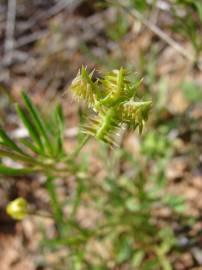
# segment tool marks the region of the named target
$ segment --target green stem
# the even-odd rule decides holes
[[[34,212],[29,212],[30,217],[31,216],[38,217],[46,218],[54,220],[54,217],[52,215],[44,213]]]
[[[74,157],[74,158],[78,156],[78,155],[82,149],[88,141],[90,139],[90,135],[86,135],[81,142],[77,147],[74,152],[73,151],[72,157]]]
[[[81,180],[78,176],[78,180],[76,189],[76,193],[74,198],[72,210],[70,215],[70,219],[73,220],[74,220],[79,206],[81,201],[81,196],[83,188],[82,178]]]
[[[56,222],[60,235],[62,235],[63,230],[63,226],[64,222],[63,217],[62,208],[58,198],[58,193],[57,195],[56,188],[54,182],[54,177],[50,176],[49,176],[46,181],[46,185],[49,195],[51,203],[53,214],[53,216]]]

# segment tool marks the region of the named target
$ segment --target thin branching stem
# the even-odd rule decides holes
[[[90,139],[90,135],[86,135],[81,142],[77,147],[74,152],[73,151],[72,157],[74,157],[74,158],[78,156],[78,155],[82,149],[88,141]]]

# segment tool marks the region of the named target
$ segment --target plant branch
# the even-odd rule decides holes
[[[72,157],[74,157],[74,158],[78,156],[78,155],[82,149],[88,141],[90,139],[90,135],[86,135],[81,142],[77,147],[74,152],[73,151]]]

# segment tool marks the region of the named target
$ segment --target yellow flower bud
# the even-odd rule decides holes
[[[12,218],[17,220],[21,220],[25,218],[28,212],[28,208],[27,201],[23,198],[20,197],[12,201],[7,205],[6,210],[7,214],[12,217]]]

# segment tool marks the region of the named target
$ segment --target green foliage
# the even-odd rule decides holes
[[[200,102],[198,101],[202,100],[202,89],[201,85],[200,85],[197,83],[193,81],[194,82],[185,82],[181,85],[183,93],[186,99],[191,102]]]
[[[175,24],[173,25],[173,29],[188,38],[191,42],[196,54],[196,58],[202,49],[201,33],[202,13],[202,3],[199,2],[201,1],[185,0],[181,0],[177,1],[175,0],[173,6],[172,4],[172,9],[173,15],[175,19]],[[199,20],[195,19],[196,16]],[[183,14],[185,15],[180,15]]]
[[[109,37],[110,38],[115,41],[117,41],[121,39],[127,32],[129,28],[129,24],[127,16],[122,12],[118,11],[117,12],[116,18],[115,22],[112,23],[108,25],[107,30],[107,32],[106,32]]]
[[[202,3],[200,1],[190,0],[174,0],[174,3],[177,4],[181,5],[185,7],[190,8],[196,11],[197,12],[199,17],[202,23]]]
[[[202,18],[202,5],[201,1],[189,0],[172,0],[170,4],[171,15],[174,19],[174,21],[171,25],[167,26],[172,28],[170,29],[176,31],[179,33],[190,41],[193,47],[195,53],[194,57],[197,61],[200,53],[202,49],[201,28]],[[158,1],[134,0],[121,1],[107,0],[108,5],[110,5],[119,8],[117,9],[125,10],[126,14],[130,15],[129,14],[133,9],[139,12],[140,16],[144,16],[149,13],[156,8]],[[117,29],[121,29],[119,21],[119,17],[117,17],[117,23],[115,28],[114,26],[114,35],[112,33],[111,35],[112,40],[115,35],[116,37]]]
[[[155,131],[156,130],[153,130],[149,131],[146,135],[141,146],[141,150],[143,154],[147,154],[150,158],[163,157],[164,157],[169,154],[171,147],[171,143],[168,137],[165,127],[162,127]]]
[[[146,10],[148,8],[148,4],[146,0],[130,0],[130,2],[134,8],[142,12]]]
[[[82,121],[75,148],[72,154],[65,150],[64,129],[64,120],[61,106],[57,105],[50,116],[45,119],[27,95],[22,92],[22,105],[16,105],[17,114],[29,135],[23,139],[14,138],[4,127],[0,127],[0,172],[3,181],[10,181],[4,177],[9,175],[18,181],[22,175],[32,174],[37,182],[38,174],[45,176],[45,182],[42,187],[49,197],[49,206],[44,209],[29,211],[35,207],[28,207],[29,202],[18,204],[23,198],[12,201],[7,208],[8,215],[16,219],[29,218],[29,215],[40,215],[53,220],[54,225],[48,231],[46,225],[41,225],[41,252],[42,262],[38,262],[37,269],[41,269],[104,270],[116,269],[143,270],[175,270],[174,261],[181,249],[173,228],[183,225],[194,228],[188,238],[191,248],[193,243],[191,238],[195,230],[194,220],[190,223],[187,216],[183,216],[186,205],[184,196],[174,196],[168,193],[166,179],[167,167],[172,155],[194,155],[197,160],[196,167],[200,166],[198,158],[201,152],[197,142],[201,141],[200,126],[200,119],[196,121],[194,114],[201,114],[192,112],[192,107],[199,104],[202,99],[202,89],[198,81],[184,82],[176,87],[181,89],[190,109],[176,116],[172,109],[176,78],[188,72],[191,66],[183,67],[186,59],[181,60],[177,58],[171,64],[173,49],[169,50],[165,39],[155,34],[148,34],[152,28],[138,24],[138,19],[150,22],[158,28],[186,50],[192,45],[196,61],[196,69],[200,67],[200,56],[202,48],[201,30],[202,18],[202,0],[170,0],[166,1],[146,0],[102,0],[98,1],[105,8],[111,6],[115,14],[115,20],[103,29],[103,22],[99,23],[99,18],[105,18],[105,12],[98,14],[98,27],[93,35],[93,40],[84,35],[79,46],[80,52],[97,66],[111,71],[95,78],[96,72],[88,73],[84,67],[79,71],[69,88],[79,102],[85,101],[92,114]],[[139,129],[140,134],[149,116],[151,125],[141,137],[141,143],[134,135],[131,142],[136,144],[128,150],[122,148],[108,148],[117,144],[117,133],[125,136],[120,145],[130,145],[131,141],[127,140],[127,132],[120,132],[127,129],[132,130]],[[132,58],[128,61],[135,65],[144,82],[123,68],[117,69],[121,65],[127,66],[127,56]],[[89,141],[90,135],[98,139],[98,147],[94,146],[82,154],[81,149]],[[62,27],[58,33],[59,19],[50,31],[55,32],[57,41],[61,41]],[[43,254],[54,254],[57,261],[50,266]],[[81,20],[85,20],[85,28],[92,25],[91,15]],[[198,72],[193,67],[191,77],[200,78]],[[191,148],[189,138],[196,142],[196,151]],[[192,164],[188,164],[185,175],[189,177]],[[134,53],[123,52],[123,48],[140,51]],[[9,102],[1,97],[0,108]],[[81,7],[88,10],[90,4],[86,1]],[[61,55],[55,45],[54,54]],[[175,135],[179,143],[175,151]],[[123,44],[120,40],[128,33]],[[80,5],[76,16],[82,12]],[[129,16],[130,10],[134,15],[133,19]],[[92,153],[94,163],[89,161]],[[151,112],[151,99],[153,104],[153,111]],[[61,78],[63,73],[57,72]],[[67,63],[65,54],[65,69]],[[186,234],[186,228],[181,234]],[[175,104],[181,101],[180,97]],[[177,32],[172,34],[173,29]]]
[[[66,156],[65,152],[63,148],[63,131],[64,125],[61,107],[58,105],[54,111],[50,126],[52,126],[52,130],[48,128],[45,122],[37,109],[26,94],[27,93],[22,92],[22,97],[25,107],[21,107],[20,105],[16,105],[16,110],[18,114],[19,118],[28,132],[30,137],[28,138],[19,139],[18,143],[16,144],[13,139],[9,137],[2,127],[0,127],[0,143],[1,147],[0,152],[0,158],[8,157],[16,162],[21,163],[21,167],[11,168],[7,166],[2,163],[0,166],[0,173],[10,175],[20,175],[28,173],[37,172],[42,172],[48,175],[57,172],[55,161],[59,162],[63,160]],[[68,172],[68,164],[63,164],[63,170]]]
[[[137,90],[142,81],[135,78],[133,84],[129,78],[129,74],[125,69],[115,70],[98,79],[93,79],[93,72],[89,74],[83,67],[70,86],[70,89],[79,101],[85,101],[88,106],[95,111],[95,116],[90,121],[86,127],[82,127],[84,133],[90,134],[108,144],[100,144],[98,150],[94,154],[101,163],[106,175],[99,181],[88,173],[89,164],[86,152],[84,157],[80,156],[80,161],[76,159],[89,137],[84,137],[72,153],[65,153],[63,136],[64,122],[61,107],[56,105],[52,115],[47,122],[26,94],[22,94],[25,107],[17,105],[16,109],[19,117],[29,134],[29,138],[19,140],[15,142],[1,127],[0,131],[1,145],[0,154],[2,161],[0,168],[0,173],[8,175],[24,175],[28,173],[39,173],[46,176],[45,188],[49,196],[50,210],[45,216],[54,220],[55,224],[54,235],[50,238],[44,227],[42,229],[41,253],[65,250],[65,257],[61,258],[61,268],[80,270],[90,269],[95,270],[121,268],[148,270],[153,269],[172,270],[168,255],[174,248],[176,243],[173,231],[158,215],[159,203],[164,207],[169,208],[172,214],[183,213],[184,199],[162,194],[162,187],[165,187],[165,168],[172,153],[171,144],[168,134],[169,130],[164,125],[150,131],[143,136],[140,151],[144,158],[141,160],[123,148],[108,149],[112,142],[114,132],[125,126],[132,129],[138,127],[141,132],[144,123],[147,119],[151,105],[151,101],[142,101],[137,98]],[[61,198],[58,192],[57,180],[64,178],[68,181],[69,174],[73,176],[75,188],[67,198]],[[91,222],[90,227],[83,224],[79,215],[80,211],[86,211],[86,220]],[[5,157],[17,162],[18,167],[7,167],[4,163]],[[26,214],[37,215],[41,212],[28,211],[30,207],[26,207]],[[127,165],[132,174],[128,175],[121,167]],[[88,216],[88,211],[96,216],[96,221],[91,219],[91,215]],[[104,254],[93,246],[101,245]],[[60,263],[58,262],[55,268],[60,268]],[[154,164],[151,169],[151,160]]]
[[[152,177],[158,176],[155,172],[148,177],[146,172],[147,162],[143,165],[132,155],[128,151],[116,150],[120,153],[115,153],[110,156],[111,163],[115,162],[123,162],[127,160],[130,164],[132,168],[135,168],[135,176],[128,177],[124,175],[118,175],[115,170],[111,175],[106,177],[101,185],[104,194],[99,196],[104,199],[99,201],[98,210],[104,214],[101,222],[107,221],[110,228],[106,227],[105,238],[112,240],[112,250],[109,251],[112,256],[112,260],[120,267],[129,267],[129,269],[153,269],[160,267],[163,269],[172,269],[171,265],[167,257],[167,253],[171,250],[175,242],[175,239],[172,230],[164,225],[160,229],[156,227],[157,218],[159,224],[160,218],[151,215],[152,211],[158,213],[158,202],[163,201],[162,189],[160,188],[158,180],[152,182]],[[103,165],[109,153],[105,150],[103,154]],[[106,168],[110,171],[116,167],[116,164]],[[149,259],[149,254],[153,254],[153,259]],[[170,202],[174,202],[170,196]],[[174,213],[177,210],[173,208]],[[168,205],[166,201],[164,205]]]

